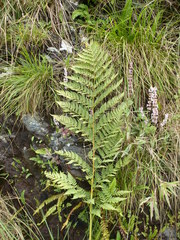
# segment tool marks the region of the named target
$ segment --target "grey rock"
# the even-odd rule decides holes
[[[62,148],[64,145],[66,141],[65,138],[63,138],[61,133],[60,133],[55,132],[51,134],[50,138],[50,142],[49,147],[53,149],[52,150],[56,151],[62,149]]]
[[[44,136],[48,135],[49,131],[49,129],[48,131],[49,126],[45,121],[41,121],[43,120],[37,115],[33,116],[29,114],[22,116],[22,121],[26,128],[29,132],[34,134],[40,137],[46,137]]]
[[[49,136],[49,140],[48,142],[46,141],[46,147],[51,149],[50,153],[48,155],[40,154],[44,162],[51,159],[56,162],[58,166],[60,166],[62,170],[66,172],[68,171],[73,175],[76,177],[84,177],[84,173],[82,172],[80,167],[72,165],[73,164],[67,164],[67,162],[64,158],[57,154],[56,153],[57,150],[71,151],[79,155],[84,161],[88,162],[88,157],[87,157],[89,149],[84,147],[82,143],[78,137],[72,135],[66,136],[64,136],[62,132],[53,132],[53,133],[49,131],[50,128],[48,124],[38,116],[32,116],[28,114],[23,116],[22,121],[26,128],[28,132],[29,132],[35,135],[41,139],[46,140],[47,140],[46,136],[48,135]],[[39,148],[38,143],[34,142],[33,145],[34,150]],[[26,150],[25,153],[23,151],[23,156],[26,153]]]
[[[78,155],[85,160],[87,159],[87,151],[88,153],[89,149],[83,147],[81,143],[80,145],[78,138],[74,136],[64,137],[63,137],[61,133],[55,133],[51,134],[51,140],[49,146],[52,150],[56,151],[61,150],[67,151],[71,151],[78,154]]]

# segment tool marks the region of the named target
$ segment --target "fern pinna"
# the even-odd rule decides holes
[[[75,153],[61,150],[57,152],[60,155],[67,161],[67,164],[73,164],[80,167],[85,174],[92,190],[88,191],[79,186],[77,181],[70,173],[66,174],[62,172],[58,173],[45,172],[46,176],[55,188],[65,190],[65,195],[69,195],[74,199],[81,199],[81,202],[88,204],[90,212],[89,233],[89,239],[92,239],[93,229],[92,230],[93,214],[102,218],[102,212],[108,210],[119,211],[118,203],[126,198],[121,197],[125,192],[118,190],[115,177],[119,168],[122,166],[122,159],[117,158],[123,141],[123,126],[125,125],[124,116],[129,114],[128,107],[129,103],[121,102],[124,93],[120,94],[117,90],[122,82],[122,80],[116,80],[117,75],[114,70],[112,63],[107,53],[95,42],[91,42],[78,57],[75,64],[72,68],[74,75],[70,77],[68,82],[59,83],[66,88],[57,92],[64,100],[57,102],[63,110],[66,115],[54,116],[58,121],[71,131],[84,137],[84,139],[90,143],[92,147],[88,155],[89,162],[83,160],[80,156]],[[104,233],[104,239],[108,234]]]

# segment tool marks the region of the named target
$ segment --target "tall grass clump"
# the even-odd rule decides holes
[[[60,38],[66,39],[68,42],[72,42],[71,32],[69,24],[70,14],[67,10],[68,6],[71,9],[73,5],[68,1],[62,1],[54,0],[56,1],[47,0],[39,1],[41,0],[30,1],[8,0],[4,0],[0,2],[0,52],[3,57],[6,57],[6,61],[10,55],[13,62],[17,57],[24,46],[34,51],[38,52],[48,45],[57,47]],[[38,45],[38,48],[35,46]]]
[[[21,240],[24,239],[22,231],[20,224],[16,218],[15,217],[13,221],[13,216],[12,212],[11,214],[7,205],[2,197],[0,197],[0,238],[3,239],[17,239]]]
[[[103,16],[99,14],[100,20],[95,21],[94,25],[90,25],[92,30],[91,35],[96,39],[100,39],[110,50],[113,56],[116,65],[123,77],[125,82],[125,87],[128,88],[128,82],[127,78],[129,65],[133,61],[134,76],[133,85],[136,90],[134,94],[135,103],[138,108],[141,104],[145,104],[145,101],[149,87],[154,84],[158,87],[161,97],[166,92],[166,99],[170,99],[177,91],[177,74],[179,70],[178,61],[178,27],[179,21],[177,17],[172,17],[167,20],[167,11],[164,15],[165,11],[160,1],[154,1],[136,4],[131,0],[126,0],[124,4],[118,4],[115,0],[112,8],[106,8],[107,15]],[[98,19],[98,15],[97,13],[96,19]],[[141,95],[141,103],[139,101]]]
[[[29,212],[25,210],[23,206],[18,210],[14,205],[13,201],[20,202],[17,197],[4,196],[0,195],[0,239],[5,240],[23,240],[27,239],[32,240],[42,240],[44,239],[33,219]]]
[[[36,51],[46,43],[49,37],[48,32],[48,27],[45,21],[40,21],[37,23],[33,23],[33,19],[26,18],[28,19],[22,19],[22,21],[15,23],[8,29],[7,34],[7,41],[11,42],[10,41],[13,35],[14,42],[13,43],[14,46],[18,46],[17,47],[16,52],[17,50],[17,49],[22,50],[23,47],[26,47],[26,49],[33,49],[37,48],[37,50]]]
[[[25,49],[22,56],[19,60],[17,66],[13,67],[6,68],[6,74],[5,72],[0,75],[0,95],[1,99],[0,108],[0,114],[4,114],[5,116],[9,116],[15,113],[18,117],[23,114],[30,113],[32,114],[38,111],[50,112],[55,103],[55,95],[56,95],[54,91],[57,87],[57,83],[53,77],[53,69],[46,58],[42,56],[37,57],[29,54]]]
[[[122,173],[119,180],[121,186],[132,190],[132,197],[130,205],[131,205],[130,209],[135,209],[134,206],[138,206],[144,210],[144,206],[149,206],[150,215],[151,221],[153,217],[157,220],[161,220],[166,222],[167,219],[164,219],[164,211],[171,211],[172,214],[177,214],[176,210],[177,210],[176,200],[178,200],[179,187],[180,175],[178,170],[179,166],[177,152],[177,148],[179,136],[176,137],[171,129],[173,124],[177,127],[177,123],[174,119],[169,119],[167,125],[159,129],[151,123],[144,123],[144,121],[136,118],[136,122],[133,123],[131,139],[127,148],[128,152],[132,154],[134,161]]]

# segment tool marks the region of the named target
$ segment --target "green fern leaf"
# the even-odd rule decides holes
[[[78,133],[76,134],[81,133],[85,138],[85,140],[91,142],[93,138],[92,133],[87,127],[85,123],[81,123],[79,120],[79,123],[76,119],[69,117],[61,115],[62,116],[53,115],[54,118],[62,124],[66,126],[67,128],[73,132]]]
[[[89,98],[89,101],[87,101],[87,97],[84,95],[80,95],[76,93],[71,91],[66,91],[60,90],[56,92],[62,97],[66,97],[64,98],[71,100],[69,101],[75,102],[85,107],[86,107],[87,110],[89,110],[92,105],[92,102]],[[60,104],[58,101],[57,103],[60,105]]]
[[[85,190],[78,186],[76,181],[74,177],[69,173],[67,175],[62,172],[57,173],[53,173],[45,172],[46,177],[51,180],[52,183],[54,187],[58,189],[65,190],[65,195],[73,195],[73,199],[80,198],[88,199],[89,197],[89,193],[85,191]]]
[[[82,171],[85,172],[86,172],[88,178],[91,178],[92,176],[92,167],[84,160],[77,154],[73,152],[68,151],[64,151],[60,150],[61,151],[56,151],[56,153],[66,158],[64,159],[68,161],[67,164],[73,164],[75,166],[81,167]]]
[[[34,215],[40,212],[41,209],[46,205],[47,205],[52,202],[58,199],[62,199],[65,200],[66,196],[64,199],[64,194],[56,194],[58,195],[54,195],[50,197],[44,201],[43,202],[36,210],[34,213]]]
[[[101,205],[102,209],[107,210],[113,211],[111,210],[116,211],[116,208],[112,205],[108,203],[105,203]]]
[[[86,108],[85,109],[82,105],[72,102],[65,102],[61,101],[61,103],[59,100],[58,104],[60,105],[64,112],[69,112],[67,113],[71,112],[71,115],[74,117],[78,117],[80,121],[82,121],[87,124],[89,119],[90,114],[89,113]]]
[[[58,206],[54,205],[53,206],[49,208],[45,215],[43,217],[42,221],[39,223],[37,224],[40,225],[51,215],[56,212],[57,207]]]
[[[108,211],[120,211],[118,204],[126,199],[126,193],[119,191],[116,181],[116,176],[119,170],[131,161],[131,156],[129,162],[125,158],[121,160],[123,142],[125,138],[124,132],[126,128],[126,119],[129,114],[129,108],[130,102],[122,102],[123,93],[120,93],[120,86],[123,80],[118,80],[112,62],[107,53],[95,42],[91,42],[83,52],[78,55],[76,62],[72,68],[74,72],[73,76],[68,77],[69,81],[59,83],[67,89],[61,90],[57,92],[64,99],[58,102],[65,115],[57,116],[53,117],[71,131],[84,137],[84,140],[90,143],[91,148],[88,154],[88,159],[83,159],[75,153],[68,151],[60,151],[56,152],[64,158],[68,164],[80,167],[82,171],[86,174],[86,179],[92,190],[87,191],[78,185],[78,181],[75,180],[71,174],[59,173],[44,173],[54,187],[63,191],[65,196],[71,196],[72,199],[81,199],[81,201],[89,205],[90,211],[90,231],[92,234],[92,214],[102,218],[101,208]],[[108,238],[108,229],[106,225],[106,221],[102,221],[102,226],[105,231],[101,233]],[[122,197],[123,193],[125,197]]]

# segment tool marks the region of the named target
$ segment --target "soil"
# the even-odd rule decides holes
[[[21,124],[23,123],[16,122],[16,125],[14,125],[14,119],[10,119],[5,125],[1,119],[0,140],[0,166],[2,166],[0,173],[1,178],[0,179],[0,190],[3,195],[9,194],[13,195],[15,191],[18,193],[19,197],[23,191],[25,192],[24,197],[29,211],[33,216],[33,209],[37,209],[37,200],[40,204],[44,200],[51,196],[52,192],[47,191],[43,191],[44,185],[41,184],[42,180],[41,168],[38,167],[29,159],[35,155],[34,151],[31,148],[31,139],[33,135]],[[57,235],[59,239],[63,239],[67,231],[61,232],[60,230],[62,226],[57,216],[50,216],[48,219],[48,225],[52,232],[55,240]],[[83,222],[75,228],[71,228],[68,233],[71,240],[82,240],[85,234],[84,230],[86,227],[82,226]],[[51,239],[47,228],[44,223],[40,228],[41,233],[46,240]],[[37,216],[34,218],[35,222],[40,222],[41,220],[40,216]],[[72,216],[72,223],[74,224],[76,220],[76,216]],[[6,173],[8,177],[8,181],[4,178]],[[14,202],[15,206],[18,208],[17,202]],[[24,168],[27,172],[23,172]],[[41,145],[44,143],[40,141]],[[68,237],[64,239],[69,239]]]

